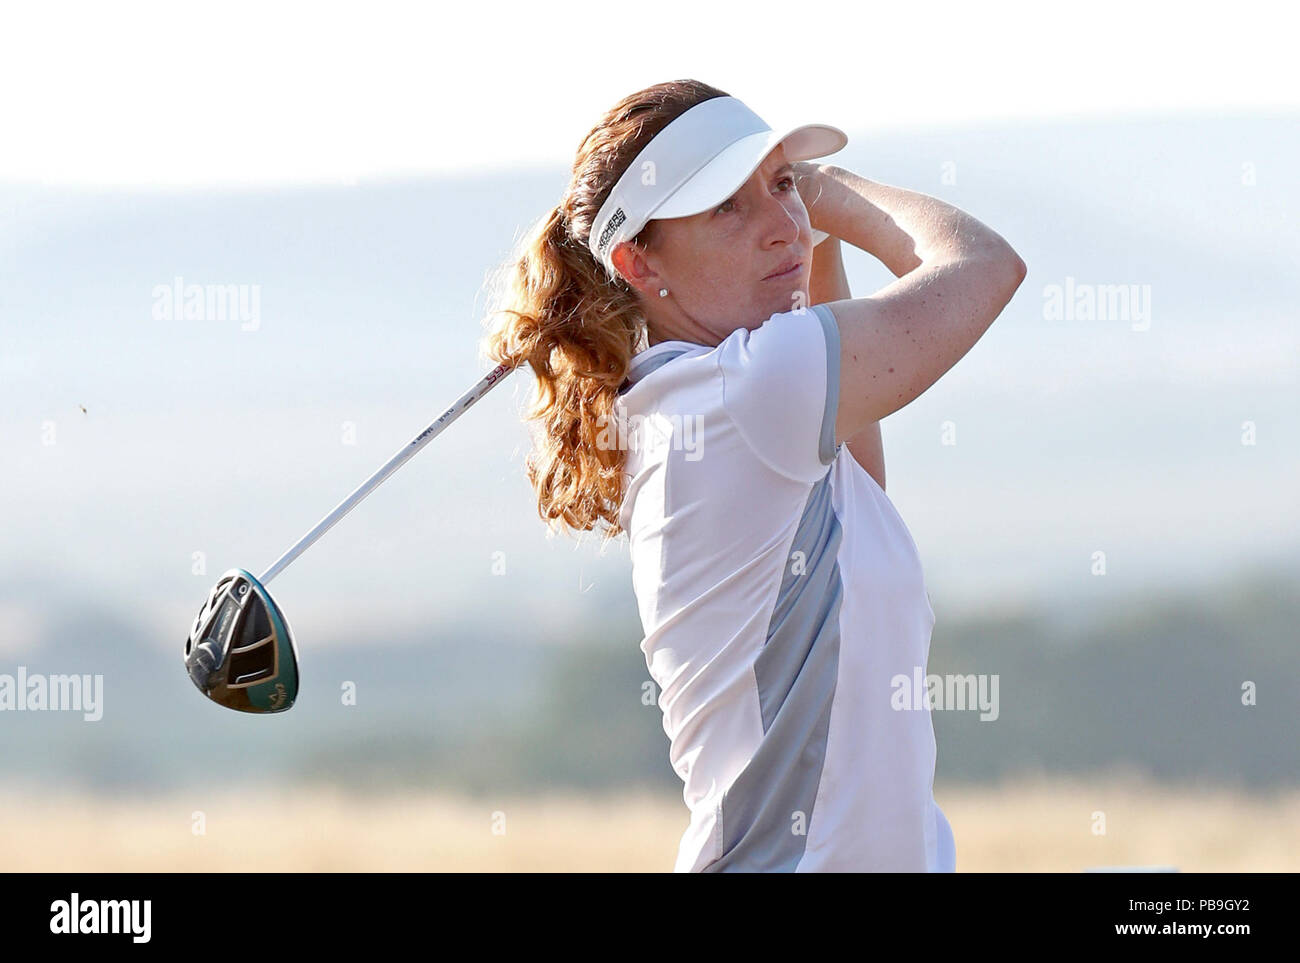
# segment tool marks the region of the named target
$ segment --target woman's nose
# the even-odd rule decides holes
[[[769,241],[780,240],[788,244],[797,240],[799,233],[799,223],[792,213],[780,199],[769,195],[770,203],[768,237]]]

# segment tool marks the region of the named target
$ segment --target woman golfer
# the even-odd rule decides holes
[[[1025,276],[1026,266],[1002,237],[967,214],[933,197],[873,182],[838,167],[806,163],[842,149],[847,136],[824,124],[775,132],[741,101],[705,84],[688,80],[655,85],[621,100],[581,142],[565,194],[510,264],[504,301],[483,347],[495,363],[527,361],[539,385],[529,417],[541,434],[527,465],[542,517],[554,526],[628,535],[645,655],[691,818],[677,853],[675,871],[953,871],[956,856],[951,830],[932,793],[936,748],[928,702],[909,687],[925,673],[933,616],[915,543],[886,494],[879,421],[914,400],[965,355],[1002,310]],[[840,240],[875,255],[899,279],[867,298],[850,298],[840,257]]]

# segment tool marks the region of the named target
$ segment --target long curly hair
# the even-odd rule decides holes
[[[576,154],[568,186],[556,206],[533,226],[496,277],[496,306],[489,314],[481,351],[494,364],[528,364],[537,382],[536,396],[523,417],[535,426],[534,447],[525,464],[536,495],[539,514],[551,531],[567,528],[577,533],[603,528],[606,541],[622,533],[618,517],[623,495],[626,451],[608,441],[617,392],[625,377],[631,357],[647,342],[646,322],[638,293],[621,277],[610,278],[587,246],[592,224],[620,176],[650,140],[681,114],[703,101],[729,95],[697,80],[679,80],[648,87],[620,100],[583,139]],[[635,239],[641,245],[651,242],[653,221]]]

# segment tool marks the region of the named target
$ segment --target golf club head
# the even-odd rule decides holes
[[[288,622],[263,585],[247,570],[233,569],[221,576],[196,618],[185,646],[185,667],[196,687],[209,699],[228,708],[251,713],[273,713],[288,710],[297,698],[299,677],[297,651]]]

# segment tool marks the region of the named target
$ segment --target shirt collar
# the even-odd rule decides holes
[[[671,340],[660,342],[641,351],[632,358],[624,381],[617,394],[624,394],[636,383],[658,368],[672,360],[691,351],[706,346],[679,340]]]

